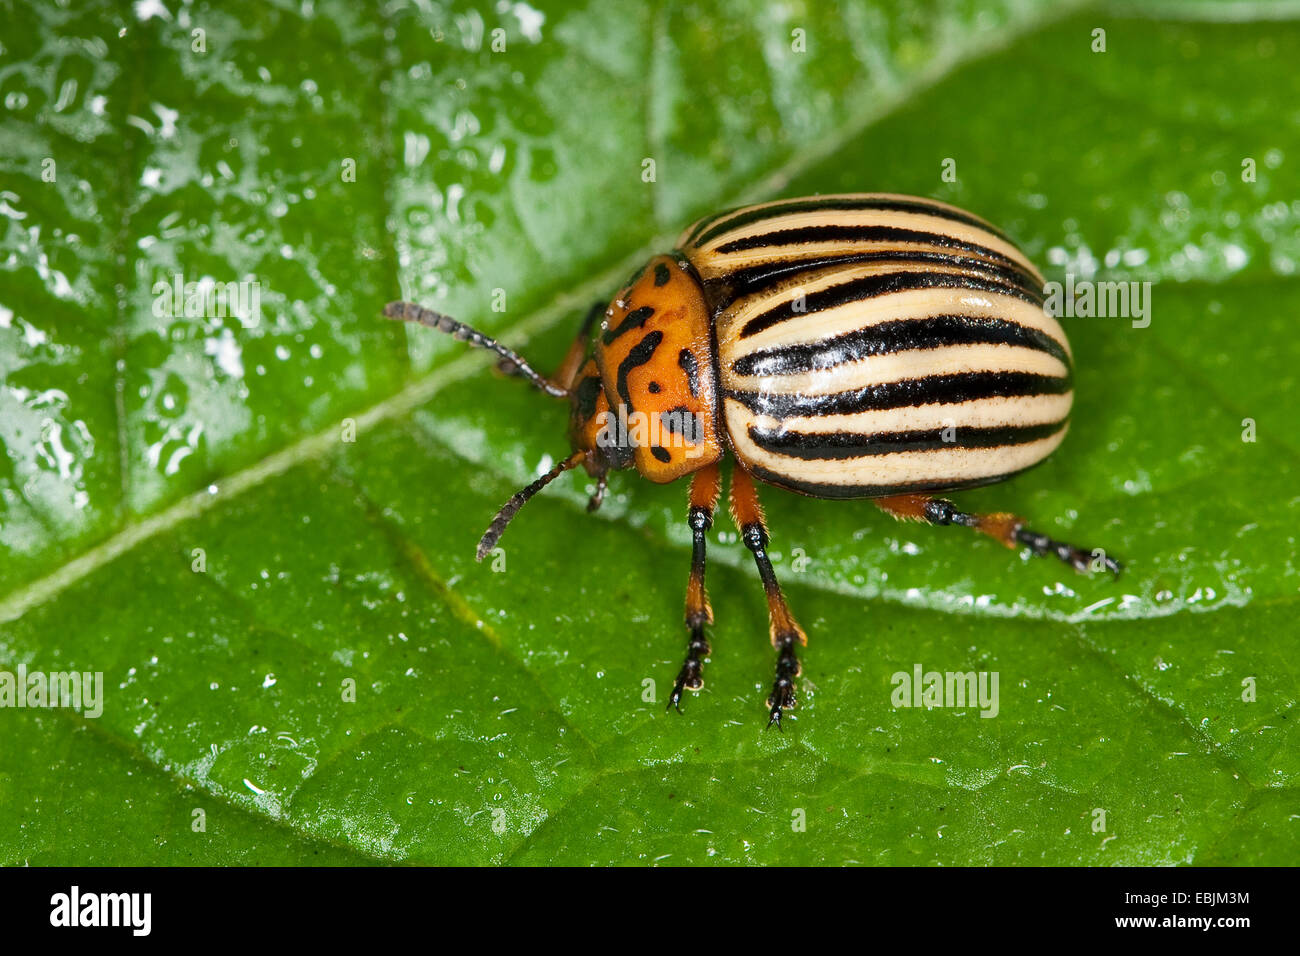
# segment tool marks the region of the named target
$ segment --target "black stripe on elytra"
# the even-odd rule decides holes
[[[957,315],[940,315],[880,323],[817,342],[756,350],[733,361],[731,368],[739,376],[767,376],[790,375],[832,368],[870,356],[959,345],[988,344],[1026,347],[1050,354],[1068,367],[1070,363],[1067,353],[1055,339],[1039,330],[1004,319]]]
[[[943,252],[908,249],[909,245],[930,245],[953,251],[953,264],[967,264],[967,259],[955,254],[962,251],[978,258],[978,264],[995,270],[1032,291],[1041,292],[1042,282],[1016,260],[991,248],[942,233],[889,226],[872,225],[868,226],[819,225],[780,230],[743,237],[724,244],[717,249],[718,253],[772,249],[779,262],[795,264],[802,255],[797,246],[815,243],[841,242],[846,244],[845,252],[850,253],[864,243],[873,243],[883,246],[874,252],[892,254],[881,258],[904,260],[913,257],[927,261],[945,262]],[[744,271],[763,269],[760,264]],[[821,257],[830,258],[834,253],[823,253]]]
[[[825,224],[783,229],[741,237],[723,244],[717,248],[716,253],[724,253],[821,242],[852,242],[907,243],[938,246],[970,252],[1009,265],[1017,265],[1014,259],[986,246],[960,239],[945,233],[880,225],[859,225]]]
[[[900,271],[858,278],[807,294],[804,299],[804,311],[793,312],[793,300],[787,300],[749,319],[742,328],[739,337],[744,339],[787,320],[892,293],[931,288],[947,288],[1005,294],[1041,306],[1042,298],[1033,296],[1018,286],[994,279],[958,273]]]
[[[955,448],[994,448],[1023,444],[1043,439],[1057,433],[1066,423],[1064,419],[1056,422],[1025,426],[979,427],[954,427],[949,434],[951,440],[944,441],[944,428],[866,434],[839,432],[825,434],[762,430],[755,425],[748,426],[749,437],[759,447],[772,453],[803,460],[834,460],[904,452],[932,451]]]
[[[1067,393],[1071,388],[1071,378],[1018,371],[986,371],[938,375],[877,384],[825,395],[813,395],[727,390],[726,396],[738,401],[757,414],[781,418],[854,413],[935,404],[957,404],[969,401],[999,397],[1021,397]]]
[[[649,306],[642,306],[628,313],[617,327],[606,330],[602,337],[604,343],[608,345],[624,334],[633,329],[643,327],[656,310]]]
[[[668,267],[662,263],[656,263],[654,270],[654,283],[655,287],[661,287],[667,284],[670,280],[670,273]]]
[[[699,384],[698,363],[693,353],[688,349],[683,348],[679,353],[678,364],[686,374],[690,393],[693,398],[699,398]]]
[[[998,276],[1018,286],[1039,301],[1043,301],[1043,288],[1038,279],[1014,262],[1007,264],[953,256],[948,253],[900,249],[872,252],[851,252],[847,251],[804,258],[776,254],[772,260],[729,271],[709,280],[708,285],[720,288],[727,302],[762,293],[803,273],[813,273],[826,269],[877,262],[913,263],[923,267],[927,264],[970,267]]]
[[[951,491],[978,487],[1003,481],[1023,472],[1026,468],[996,475],[972,479],[947,479],[941,478],[889,485],[870,485],[866,484],[844,485],[805,481],[791,475],[782,474],[752,462],[747,462],[746,467],[757,478],[766,483],[812,497],[828,499],[849,499],[876,498],[908,493]]]
[[[616,385],[617,391],[629,413],[635,410],[631,398],[627,381],[629,373],[634,369],[649,362],[664,337],[663,331],[657,330],[648,334],[632,349],[618,366]]]
[[[581,381],[574,391],[574,397],[575,405],[582,419],[589,419],[595,412],[602,386],[600,378],[596,376],[588,376]]]
[[[713,223],[689,242],[695,246],[702,246],[731,230],[739,229],[752,223],[793,213],[832,211],[858,211],[871,210],[925,214],[975,227],[1010,242],[1000,230],[978,217],[962,211],[933,204],[920,199],[847,199],[843,197],[827,197],[823,199],[798,200],[771,203],[739,210],[736,214]]]
[[[686,246],[693,244],[702,231],[723,218],[730,215],[737,210],[734,208],[724,210],[709,216],[704,217],[697,221],[681,245]]]

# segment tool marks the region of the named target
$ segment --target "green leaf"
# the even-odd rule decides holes
[[[1152,7],[960,3],[751,5],[721,1],[629,11],[625,4],[117,5],[14,7],[0,54],[0,375],[0,670],[102,672],[104,713],[0,708],[0,863],[603,863],[1246,864],[1294,862],[1299,844],[1295,553],[1300,209],[1294,190],[1300,147],[1300,40],[1294,4],[1162,2]],[[474,543],[501,501],[565,452],[566,412],[436,333],[382,321],[385,300],[412,297],[523,346],[542,368],[560,360],[581,312],[699,215],[755,198],[864,189],[935,195],[1003,226],[1050,275],[1151,283],[1149,327],[1114,318],[1067,319],[1078,368],[1074,427],[1050,462],[1008,483],[957,496],[968,509],[1019,511],[1045,533],[1105,548],[1128,564],[1118,584],[1008,551],[964,531],[895,524],[868,504],[765,495],[779,577],[807,632],[801,704],[782,735],[762,729],[774,662],[758,577],[725,520],[710,541],[709,585],[717,620],[705,689],[674,716],[663,705],[686,644],[680,613],[689,555],[683,491],[620,474],[601,513],[583,514],[590,481],[567,475],[517,519],[496,562],[474,563]],[[998,672],[999,712],[893,707],[893,674],[923,670]],[[157,303],[174,280],[258,283],[259,311],[217,319]]]

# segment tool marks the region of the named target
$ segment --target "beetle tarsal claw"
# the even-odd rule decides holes
[[[684,690],[699,691],[703,686],[702,672],[704,661],[712,651],[703,629],[705,623],[701,620],[687,623],[691,626],[691,638],[688,644],[687,657],[675,681],[668,703],[667,709],[675,709],[681,713],[680,703]]]
[[[783,732],[784,728],[782,721],[783,711],[783,707],[777,703],[773,703],[769,700],[770,713],[767,728],[770,728],[775,725],[778,730]]]
[[[794,649],[799,645],[800,632],[788,631],[780,636],[777,646],[779,650],[775,680],[772,691],[766,703],[770,709],[768,728],[775,724],[779,730],[783,730],[782,717],[784,710],[792,709],[796,706],[795,679],[801,672],[801,666]]]
[[[604,500],[607,488],[608,477],[606,473],[601,473],[597,479],[597,485],[595,490],[588,502],[586,509],[588,513],[593,513],[599,510]]]

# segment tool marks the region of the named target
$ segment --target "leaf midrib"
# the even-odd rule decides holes
[[[322,457],[336,445],[342,424],[340,420],[212,483],[220,489],[214,494],[203,488],[143,520],[128,525],[43,577],[19,586],[0,599],[0,624],[11,622],[32,609],[54,599],[67,588],[151,538],[226,502],[299,464]],[[714,207],[741,205],[778,193],[791,179],[837,152],[843,145],[963,64],[989,55],[1025,36],[1082,9],[1089,0],[1077,0],[1037,16],[1030,16],[1004,32],[990,32],[965,48],[942,55],[908,81],[892,86],[887,94],[869,102],[834,134],[821,138],[795,152],[771,173]],[[678,232],[658,235],[595,276],[576,285],[506,329],[499,338],[517,346],[604,295],[638,265],[657,252],[670,247]],[[405,415],[432,399],[444,386],[465,377],[489,364],[487,358],[467,352],[351,417],[359,430]],[[383,191],[392,215],[393,164],[384,165],[388,180]]]
[[[222,491],[214,495],[201,490],[148,518],[127,527],[44,578],[16,589],[0,601],[0,622],[9,621],[59,595],[63,590],[139,545],[295,467],[319,459],[337,449],[338,423],[307,436],[218,481]],[[843,126],[840,135],[795,155],[754,186],[742,190],[731,202],[739,204],[780,191],[799,172],[830,156],[853,137],[964,62],[986,54],[1049,22],[1052,17],[1038,17],[1027,21],[992,44],[974,44],[960,55],[945,61],[939,70],[900,86],[892,98]],[[672,239],[661,237],[646,244],[596,277],[580,284],[546,308],[533,313],[511,326],[503,337],[518,342],[548,328],[610,286],[651,253],[666,246]],[[485,357],[472,354],[458,357],[355,416],[359,429],[401,418],[427,402],[445,386],[471,374],[487,364]],[[337,843],[292,827],[287,814],[283,820],[271,819],[305,841],[319,841],[357,853],[362,858],[380,860],[349,843]],[[513,860],[526,850],[534,835],[563,813],[563,804],[506,857]],[[163,770],[140,751],[114,735],[99,731],[103,736],[153,767]],[[597,767],[584,791],[601,778],[637,768]],[[251,807],[226,800],[232,806],[263,820],[268,817]],[[1074,627],[1078,640],[1095,654],[1107,657]],[[1215,741],[1198,737],[1193,726],[1190,736],[1215,754]],[[801,742],[800,746],[831,767],[836,764]],[[391,183],[385,193],[391,207],[392,163],[385,167]],[[396,262],[390,235],[387,250],[391,262]],[[878,770],[851,768],[859,777]],[[1169,708],[1139,683],[1142,693]],[[1077,12],[1083,5],[1070,5],[1061,15]],[[1243,781],[1254,791],[1257,787],[1247,778]],[[172,778],[197,785],[173,773]],[[70,720],[85,720],[78,716],[66,715]]]

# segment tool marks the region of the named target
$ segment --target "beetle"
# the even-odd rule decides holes
[[[722,488],[720,464],[728,454],[734,459],[728,491],[731,516],[756,564],[768,605],[771,641],[777,651],[776,676],[767,704],[769,728],[796,704],[797,651],[808,639],[787,606],[768,555],[769,538],[756,481],[818,498],[868,498],[894,518],[971,528],[1008,546],[1057,557],[1080,572],[1106,570],[1118,576],[1121,566],[1104,552],[1078,548],[1028,529],[1023,519],[1011,513],[972,514],[933,494],[1002,481],[1039,463],[1055,450],[1066,434],[1073,395],[1072,352],[1060,323],[1044,309],[1044,277],[1004,233],[969,212],[933,199],[891,194],[843,194],[784,199],[732,209],[699,219],[681,235],[673,252],[652,257],[609,302],[594,305],[556,373],[542,376],[522,356],[464,324],[411,302],[390,302],[383,315],[426,325],[499,355],[499,367],[570,403],[571,455],[509,499],[478,543],[478,561],[488,555],[523,504],[560,474],[581,464],[597,484],[587,510],[599,508],[610,472],[632,467],[657,484],[691,475],[687,516],[693,544],[686,599],[687,652],[667,705],[679,709],[684,690],[700,690],[713,615],[705,587],[706,540]]]

